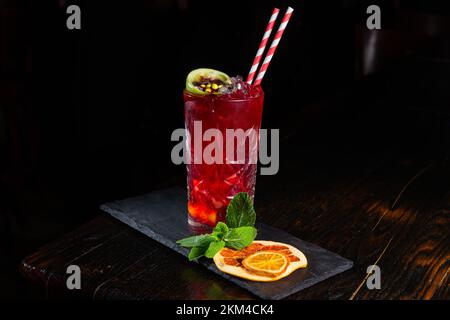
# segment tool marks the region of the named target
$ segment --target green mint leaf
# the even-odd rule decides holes
[[[196,247],[192,247],[188,255],[188,258],[190,261],[195,260],[203,256],[208,248],[208,246],[198,246]]]
[[[238,228],[230,229],[229,233],[224,237],[224,239],[226,246],[234,249],[239,250],[243,249],[252,243],[256,236],[257,232],[256,228],[249,226],[246,226]]]
[[[218,222],[216,226],[213,231],[212,235],[213,235],[217,236],[220,240],[222,240],[224,236],[228,233],[229,229],[227,225],[226,224],[222,222]]]
[[[227,224],[219,221],[211,234],[206,234],[193,236],[178,240],[177,243],[181,246],[191,248],[187,258],[192,261],[204,256],[208,258],[213,258],[220,250],[226,246],[237,250],[241,250],[251,244],[256,237],[257,231],[254,226],[256,218],[256,215],[251,197],[246,193],[238,193],[232,200],[227,208],[227,216],[226,214]]]
[[[204,254],[206,258],[212,258],[225,246],[225,242],[223,241],[215,241],[210,243],[208,248]]]
[[[227,224],[229,228],[236,228],[246,226],[254,226],[256,218],[256,215],[251,197],[245,192],[240,193],[236,194],[229,204],[227,208],[227,212],[226,216]]]
[[[208,246],[210,242],[218,240],[218,237],[214,235],[208,234],[202,234],[204,235],[200,235],[188,237],[177,241],[178,242],[175,242],[181,246],[185,247]]]

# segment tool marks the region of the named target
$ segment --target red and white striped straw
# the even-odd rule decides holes
[[[260,85],[269,65],[272,58],[276,50],[285,29],[291,17],[294,8],[288,7],[285,14],[275,35],[261,67],[257,76],[252,86]]]
[[[274,8],[272,14],[270,18],[264,34],[261,42],[258,49],[252,65],[249,74],[247,78],[247,84],[251,84],[255,76],[258,67],[270,36],[272,32],[275,23],[279,12],[279,8]]]

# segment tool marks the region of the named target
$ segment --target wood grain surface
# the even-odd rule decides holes
[[[390,119],[390,132],[385,131],[383,123],[365,129],[364,116],[374,116],[370,110],[358,119],[354,119],[350,109],[335,113],[328,104],[322,104],[302,111],[283,132],[281,143],[280,170],[276,176],[258,176],[255,201],[258,219],[354,261],[355,265],[353,269],[289,297],[289,299],[450,299],[450,164],[447,145],[440,141],[433,143],[413,136],[414,144],[405,148],[405,141],[390,141],[389,137],[395,125]],[[100,299],[255,299],[253,295],[199,266],[189,262],[184,257],[136,232],[105,214],[100,214],[97,218],[62,238],[41,248],[24,259],[20,267],[22,273],[39,291],[42,297],[57,298],[65,296]],[[71,264],[80,265],[83,275],[81,291],[65,289],[66,267]],[[365,284],[367,267],[375,264],[381,268],[381,290],[369,290]],[[356,133],[341,128],[339,121],[347,118],[359,122],[357,129],[368,137],[363,145],[353,138]],[[326,138],[313,133],[318,130],[327,130],[335,133]],[[357,101],[345,101],[353,106]],[[344,103],[334,100],[333,105]]]

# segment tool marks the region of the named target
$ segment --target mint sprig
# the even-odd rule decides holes
[[[256,218],[256,215],[251,198],[247,193],[238,193],[233,198],[227,208],[226,219],[227,223],[219,222],[213,230],[212,234],[204,234],[185,238],[177,241],[180,246],[191,248],[188,256],[189,260],[195,260],[201,257],[213,258],[222,248],[227,247],[238,250],[242,250],[253,242],[257,234],[257,230],[254,226]]]

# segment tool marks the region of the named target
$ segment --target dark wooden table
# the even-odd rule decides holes
[[[411,137],[407,131],[408,125],[420,123],[422,115],[420,110],[404,119],[407,125],[392,118],[376,119],[375,105],[357,114],[352,106],[359,106],[356,101],[345,100],[346,107],[334,111],[333,107],[344,103],[336,99],[331,105],[312,106],[301,111],[282,132],[280,173],[275,176],[258,176],[256,200],[257,218],[266,223],[285,230],[298,237],[317,244],[354,261],[356,265],[353,269],[289,297],[291,299],[450,299],[450,165],[447,140],[438,141],[429,130]],[[39,249],[24,259],[21,265],[21,272],[43,297],[56,298],[67,295],[100,299],[253,299],[252,295],[200,266],[189,262],[182,256],[116,221],[101,212],[97,218],[62,238]],[[72,264],[80,265],[82,272],[82,290],[66,290],[66,267]],[[381,290],[369,290],[365,284],[367,267],[374,264],[381,268]],[[442,126],[448,125],[448,119],[438,115]],[[436,126],[440,123],[429,120]]]

